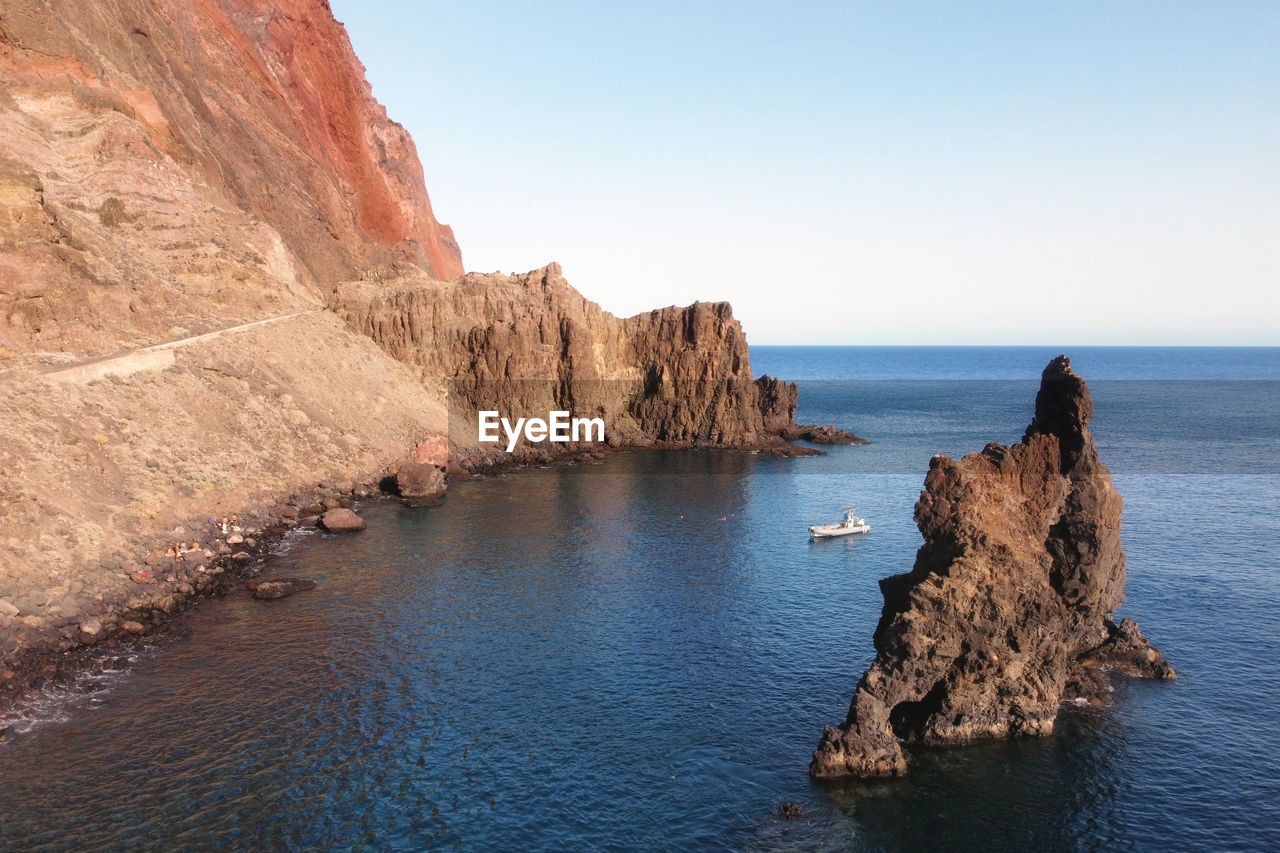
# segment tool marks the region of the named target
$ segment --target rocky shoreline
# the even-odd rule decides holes
[[[179,615],[207,599],[224,596],[261,571],[268,562],[274,546],[294,527],[318,526],[322,511],[340,507],[349,509],[359,501],[379,496],[376,478],[357,483],[317,484],[315,489],[291,495],[272,508],[247,507],[240,515],[239,531],[213,537],[208,519],[180,525],[163,541],[152,538],[137,542],[130,555],[116,561],[114,572],[133,587],[119,587],[117,592],[81,597],[82,585],[77,581],[44,590],[44,600],[38,603],[31,592],[19,599],[7,626],[0,627],[0,648],[4,661],[0,674],[0,712],[8,711],[24,697],[50,684],[71,682],[96,651],[126,647],[139,639],[164,632]],[[210,542],[179,561],[164,553],[170,541]]]
[[[787,445],[781,430],[794,425],[797,386],[752,373],[746,335],[727,302],[662,307],[623,319],[573,289],[555,262],[524,274],[466,273],[453,231],[435,219],[413,141],[376,100],[342,26],[320,0],[279,0],[250,15],[245,10],[73,0],[55,8],[21,1],[0,27],[0,138],[5,142],[0,172],[0,265],[16,271],[1,284],[0,433],[0,706],[70,667],[81,654],[151,635],[193,602],[225,592],[264,563],[274,536],[290,525],[313,524],[326,502],[360,501],[392,489],[422,504],[436,500],[444,476],[458,477],[614,449],[709,447],[785,456],[816,455],[814,446]],[[476,412],[491,409],[531,416],[562,409],[602,419],[610,448],[520,449],[511,457],[477,446]],[[222,538],[178,564],[163,552],[173,542],[209,544],[209,519],[238,509],[245,542]],[[804,435],[819,443],[836,434],[818,428]]]
[[[701,448],[691,442],[657,442],[645,447],[573,447],[559,451],[522,446],[513,453],[474,453],[444,469],[421,463],[416,465],[438,472],[438,489],[426,494],[406,489],[404,473],[416,463],[397,462],[358,480],[323,482],[273,501],[260,501],[239,511],[238,531],[214,535],[208,518],[176,526],[167,537],[139,539],[109,567],[121,579],[132,583],[112,594],[83,595],[83,585],[71,579],[65,585],[21,594],[16,604],[0,598],[0,714],[7,713],[24,699],[47,686],[72,683],[105,650],[126,650],[141,639],[166,634],[181,616],[205,601],[245,587],[259,599],[276,599],[308,588],[306,579],[273,577],[267,573],[273,550],[290,530],[313,527],[342,533],[337,524],[323,525],[326,514],[345,510],[361,524],[344,529],[359,530],[364,524],[354,512],[366,501],[399,499],[410,505],[430,506],[445,493],[445,482],[497,475],[510,470],[549,464],[585,464],[600,461],[615,453],[639,450],[684,450]],[[824,455],[822,450],[784,442],[716,449],[785,457]],[[193,540],[207,544],[178,562],[164,552],[171,542]]]

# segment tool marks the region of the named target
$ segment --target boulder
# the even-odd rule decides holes
[[[443,437],[434,441],[421,443],[415,447],[413,459],[413,463],[426,464],[441,468],[447,467],[449,459],[449,446],[448,439]]]
[[[439,468],[432,464],[411,462],[400,465],[395,475],[397,488],[401,497],[408,502],[416,504],[426,503],[434,501],[444,494],[446,487],[444,474]]]
[[[15,606],[21,616],[39,616],[43,611],[43,601],[38,601],[33,597],[30,596],[17,599]]]
[[[343,532],[364,530],[366,526],[365,521],[350,509],[342,508],[334,508],[327,511],[321,519],[321,523],[324,528],[332,532]]]
[[[79,624],[79,639],[86,644],[93,644],[99,641],[103,636],[103,626],[101,621],[96,618],[91,618],[84,621]]]

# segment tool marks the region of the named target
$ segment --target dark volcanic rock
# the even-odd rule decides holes
[[[409,275],[391,282],[345,282],[335,289],[328,304],[353,330],[368,335],[394,357],[450,382],[450,407],[472,422],[451,436],[455,446],[462,435],[476,436],[474,412],[493,409],[511,417],[561,410],[603,419],[607,444],[614,447],[715,446],[751,449],[780,443],[776,433],[794,412],[795,386],[773,380],[753,381],[745,333],[728,303],[698,303],[685,307],[669,307],[621,319],[604,311],[570,286],[555,263],[519,276],[469,274],[454,282],[444,283]],[[772,395],[766,404],[759,399],[762,389]],[[453,448],[456,460],[470,455]]]
[[[1117,628],[1109,616],[1123,601],[1126,562],[1120,539],[1122,502],[1086,428],[1093,409],[1087,386],[1061,355],[1044,370],[1034,418],[1021,443],[1009,447],[994,444],[957,462],[942,455],[933,458],[914,516],[925,539],[911,572],[880,581],[885,603],[874,637],[877,655],[856,689],[845,723],[826,729],[809,768],[815,777],[898,775],[906,771],[903,741],[942,745],[1022,734],[1050,734],[1062,700],[1076,698],[1103,700],[1109,688],[1104,672],[1173,679],[1173,670],[1127,618]]]
[[[766,374],[755,380],[759,408],[763,418],[763,427],[766,432],[781,434],[784,430],[793,426],[798,403],[798,389],[795,383],[789,383]]]
[[[637,366],[643,378],[641,392],[631,397],[628,409],[643,435],[659,443],[730,446],[756,446],[766,441],[757,398],[758,388],[752,380],[746,337],[729,304],[697,302],[687,307],[670,307],[633,316],[622,321],[623,332],[628,341],[626,361]]]
[[[443,472],[432,464],[410,462],[401,464],[395,474],[397,488],[400,496],[409,502],[417,504],[431,502],[439,498],[447,490]]]
[[[850,432],[838,428],[833,425],[820,426],[795,424],[782,428],[779,433],[781,437],[789,441],[800,440],[805,440],[820,444],[837,445],[865,445],[871,442]]]
[[[321,523],[324,528],[332,532],[343,532],[364,530],[366,526],[365,521],[353,511],[345,508],[333,508],[324,513],[321,519]]]

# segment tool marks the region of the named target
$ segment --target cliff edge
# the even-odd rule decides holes
[[[795,387],[773,380],[752,381],[745,336],[727,304],[699,303],[617,319],[573,290],[555,265],[522,276],[466,275],[451,231],[433,213],[412,139],[375,100],[343,29],[324,0],[0,0],[0,435],[0,705],[56,670],[63,653],[161,628],[168,615],[211,590],[164,551],[192,541],[212,560],[210,517],[238,514],[250,529],[314,522],[327,501],[364,498],[391,472],[413,493],[437,493],[447,461],[486,466],[538,457],[477,448],[474,420],[481,404],[517,417],[558,409],[608,417],[615,446],[776,446],[794,411]]]
[[[387,263],[410,263],[443,280],[463,274],[461,255],[451,230],[434,217],[413,141],[374,98],[347,36],[324,0],[197,0],[179,3],[150,0],[1,0],[0,5],[0,280],[0,346],[14,353],[49,349],[94,356],[321,303],[331,285]]]
[[[335,289],[328,304],[355,331],[374,340],[397,360],[420,367],[428,375],[441,378],[449,385],[452,453],[464,464],[494,456],[476,442],[476,412],[487,408],[513,415],[536,415],[559,409],[604,420],[607,443],[617,448],[710,446],[752,448],[784,445],[778,433],[793,425],[795,386],[765,378],[753,381],[746,338],[728,303],[698,303],[685,307],[667,307],[621,320],[581,295],[564,278],[559,264],[519,275],[469,274],[453,282],[438,282],[416,273],[390,281],[344,283]],[[779,394],[791,404],[778,406]]]
[[[1173,679],[1174,671],[1128,618],[1117,627],[1110,617],[1123,601],[1126,567],[1120,536],[1122,501],[1098,455],[1088,425],[1094,411],[1088,387],[1061,355],[1044,370],[1033,419],[1021,442],[1011,446],[993,444],[958,461],[939,455],[932,460],[914,516],[925,541],[910,572],[880,581],[885,603],[874,637],[877,656],[858,684],[844,724],[827,728],[811,762],[810,773],[818,778],[891,776],[907,771],[903,743],[946,745],[1023,734],[1050,734],[1061,702],[1075,698],[1103,702],[1110,689],[1105,672]]]

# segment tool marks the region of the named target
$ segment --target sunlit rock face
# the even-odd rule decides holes
[[[1107,468],[1098,458],[1088,425],[1093,409],[1088,387],[1061,355],[1044,370],[1033,419],[1021,442],[1010,447],[993,444],[958,461],[939,455],[932,460],[914,516],[925,541],[910,572],[881,580],[885,605],[874,636],[877,657],[858,685],[844,724],[827,728],[811,762],[811,774],[818,778],[891,776],[907,771],[903,742],[945,745],[1024,734],[1050,734],[1062,700],[1081,697],[1102,702],[1110,690],[1105,671],[1172,679],[1173,670],[1127,618],[1117,627],[1110,618],[1124,596],[1125,557],[1120,538],[1122,503]]]
[[[434,217],[413,141],[374,98],[346,34],[323,0],[200,0],[178,3],[155,0],[3,0],[0,4],[0,328],[0,345],[16,352],[50,348],[98,355],[138,341],[164,338],[172,328],[195,331],[320,303],[331,286],[391,263],[413,264],[437,279],[451,279],[463,273],[460,252],[450,230]]]

